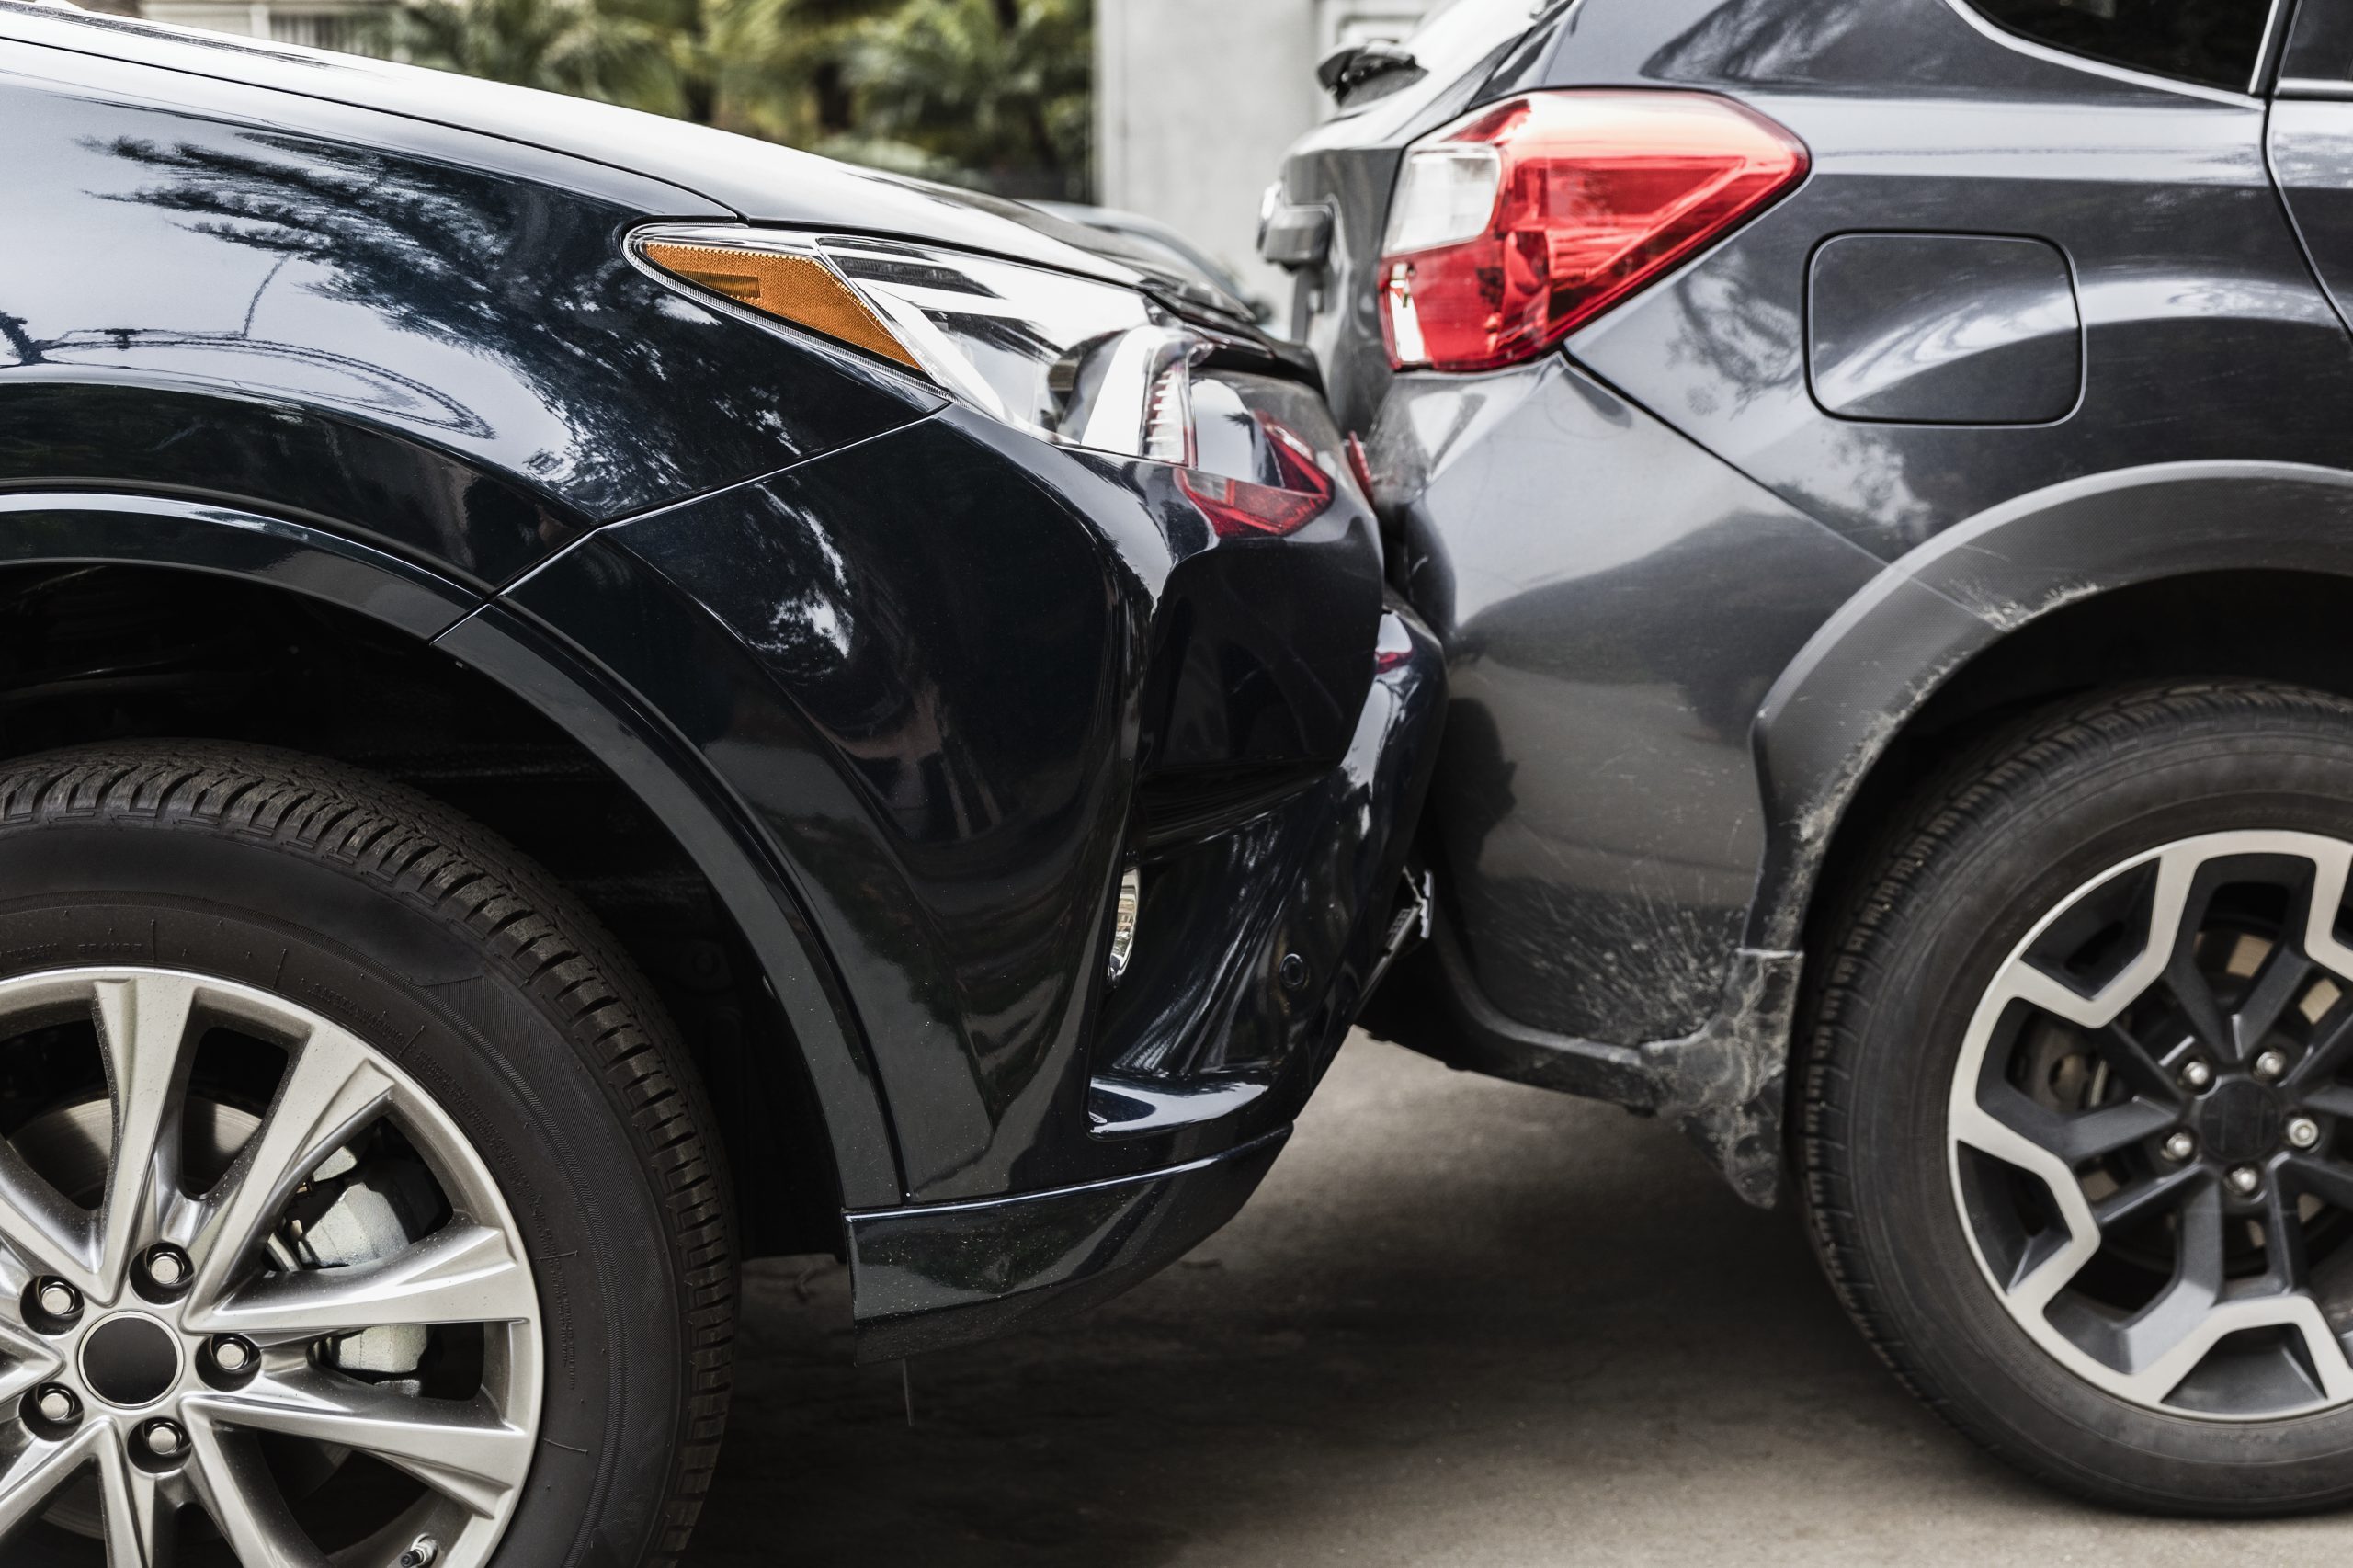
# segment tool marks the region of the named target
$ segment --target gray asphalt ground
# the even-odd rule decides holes
[[[1903,1393],[1842,1318],[1792,1219],[1744,1209],[1671,1131],[1609,1108],[1472,1077],[1359,1037],[1349,1044],[1267,1185],[1239,1220],[1174,1269],[1078,1323],[916,1362],[910,1429],[897,1366],[847,1367],[843,1272],[797,1262],[756,1264],[748,1275],[734,1424],[689,1568],[857,1564],[863,1568],[1139,1568],[1594,1564],[2128,1563],[2136,1568],[2316,1562],[2353,1551],[2353,1516],[2252,1526],[2159,1521],[2105,1512],[2043,1491],[1983,1457]]]

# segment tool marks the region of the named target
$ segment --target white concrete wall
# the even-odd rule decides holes
[[[1097,161],[1099,201],[1165,221],[1232,264],[1272,302],[1288,301],[1288,284],[1255,256],[1259,197],[1276,176],[1284,149],[1330,108],[1313,75],[1317,60],[1338,42],[1402,36],[1436,0],[1097,0]]]

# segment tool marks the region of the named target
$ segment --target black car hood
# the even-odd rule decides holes
[[[432,70],[17,0],[0,0],[0,37],[287,92],[489,135],[611,166],[673,186],[756,222],[902,236],[991,254],[1150,290],[1188,312],[1230,318],[1232,307],[1137,246],[1016,202],[847,165],[727,131],[609,105]]]

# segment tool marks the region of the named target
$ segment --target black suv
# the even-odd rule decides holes
[[[2058,1483],[2136,1506],[2256,1513],[2353,1498],[2353,3],[2312,0],[1462,0],[1411,40],[1339,53],[1324,69],[1342,113],[1299,145],[1267,200],[1262,250],[1297,272],[1297,328],[1323,358],[1340,425],[1364,432],[1395,574],[1447,650],[1450,711],[1422,844],[1438,936],[1373,1002],[1372,1028],[1461,1065],[1611,1100],[1677,1121],[1752,1202],[1800,1202],[1842,1300],[1910,1386],[1990,1448]]]
[[[892,1358],[1042,1319],[1140,1278],[1222,1222],[1256,1185],[1414,913],[1401,871],[1440,711],[1436,643],[1384,585],[1377,527],[1303,356],[1263,340],[1244,308],[1154,256],[1069,223],[666,120],[428,73],[22,3],[0,7],[0,1560],[12,1568],[242,1563],[247,1568],[636,1568],[682,1552],[724,1424],[737,1258],[830,1249],[849,1258],[862,1355]]]

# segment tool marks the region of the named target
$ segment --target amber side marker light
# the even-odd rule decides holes
[[[924,368],[881,320],[824,262],[815,257],[753,248],[737,249],[648,240],[640,249],[646,261],[688,282],[737,301],[746,307],[841,341],[920,372]]]

